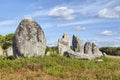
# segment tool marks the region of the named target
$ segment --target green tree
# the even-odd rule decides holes
[[[13,40],[13,38],[14,34],[12,33],[4,36],[0,35],[0,45],[1,45],[3,49],[7,49],[8,47],[12,46]]]

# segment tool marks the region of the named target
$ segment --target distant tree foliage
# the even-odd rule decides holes
[[[50,53],[54,52],[58,53],[58,49],[57,46],[49,47],[47,45],[46,50],[46,52],[44,53],[50,52]]]
[[[120,47],[103,47],[99,49],[103,52],[104,52],[109,55],[119,55],[120,57]]]
[[[93,42],[92,44],[92,48],[94,48],[96,46]]]
[[[15,34],[12,33],[8,34],[4,36],[0,35],[0,47],[1,45],[3,49],[7,49],[8,47],[12,46],[13,41],[13,37],[14,35]]]

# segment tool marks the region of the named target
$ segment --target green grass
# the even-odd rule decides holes
[[[103,57],[102,56],[103,62],[95,62],[94,60],[88,61],[90,60],[82,60],[70,58],[67,58],[63,56],[55,55],[50,55],[52,56],[35,57],[31,58],[13,59],[12,60],[8,58],[0,58],[0,77],[4,77],[5,74],[9,74],[10,75],[5,77],[8,77],[4,79],[9,79],[12,78],[12,80],[16,80],[17,79],[13,76],[17,73],[18,74],[22,74],[23,71],[26,71],[27,74],[31,74],[29,75],[25,75],[21,78],[19,79],[23,80],[27,80],[32,79],[30,80],[37,78],[39,80],[45,80],[44,77],[45,76],[47,75],[49,79],[51,78],[56,79],[74,80],[119,80],[120,78],[120,59],[115,59]]]

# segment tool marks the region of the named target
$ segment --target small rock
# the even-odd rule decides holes
[[[103,60],[101,59],[96,59],[95,62],[103,62]]]
[[[47,52],[46,55],[49,56],[51,55],[51,52]]]
[[[1,46],[0,47],[0,56],[3,55],[3,50]]]
[[[103,56],[107,56],[108,55],[104,52],[103,51]]]
[[[13,49],[14,48],[10,47],[6,50],[6,56],[13,56]]]

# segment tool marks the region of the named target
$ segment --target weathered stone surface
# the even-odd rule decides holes
[[[108,55],[104,52],[103,51],[103,56],[107,56]]]
[[[87,54],[92,54],[92,46],[90,42],[86,42],[84,46],[84,53]]]
[[[64,56],[66,56],[72,58],[83,59],[90,60],[96,58],[91,54],[79,54],[79,52],[75,52],[70,50],[71,51],[68,51],[64,52]]]
[[[82,42],[77,36],[73,35],[72,42],[73,50],[76,52],[82,53],[83,55],[84,51],[84,47]]]
[[[14,36],[13,43],[13,52],[15,57],[30,57],[43,55],[45,54],[46,44],[46,39],[44,33],[42,29],[37,23],[38,22],[36,22],[31,18],[26,18],[22,20],[17,29]]]
[[[0,47],[0,56],[3,55],[3,50],[1,46]]]
[[[94,45],[92,50],[93,54],[97,57],[103,56],[103,54],[102,53],[96,45]]]
[[[6,50],[6,56],[13,56],[13,49],[14,48],[10,47]]]
[[[83,43],[82,42],[77,36],[73,35],[72,45],[73,49],[72,51],[70,48],[70,41],[68,35],[65,33],[63,36],[63,38],[58,40],[58,46],[59,52],[60,54],[71,58],[86,59],[88,60],[95,59],[95,58],[103,56],[101,51],[99,49],[94,43],[94,45],[89,42],[86,42],[83,48]]]
[[[68,33],[64,33],[64,36],[63,34],[62,39],[59,39],[58,42],[58,49],[60,54],[63,55],[64,53],[65,52],[70,50],[70,39],[68,35],[66,34]]]

